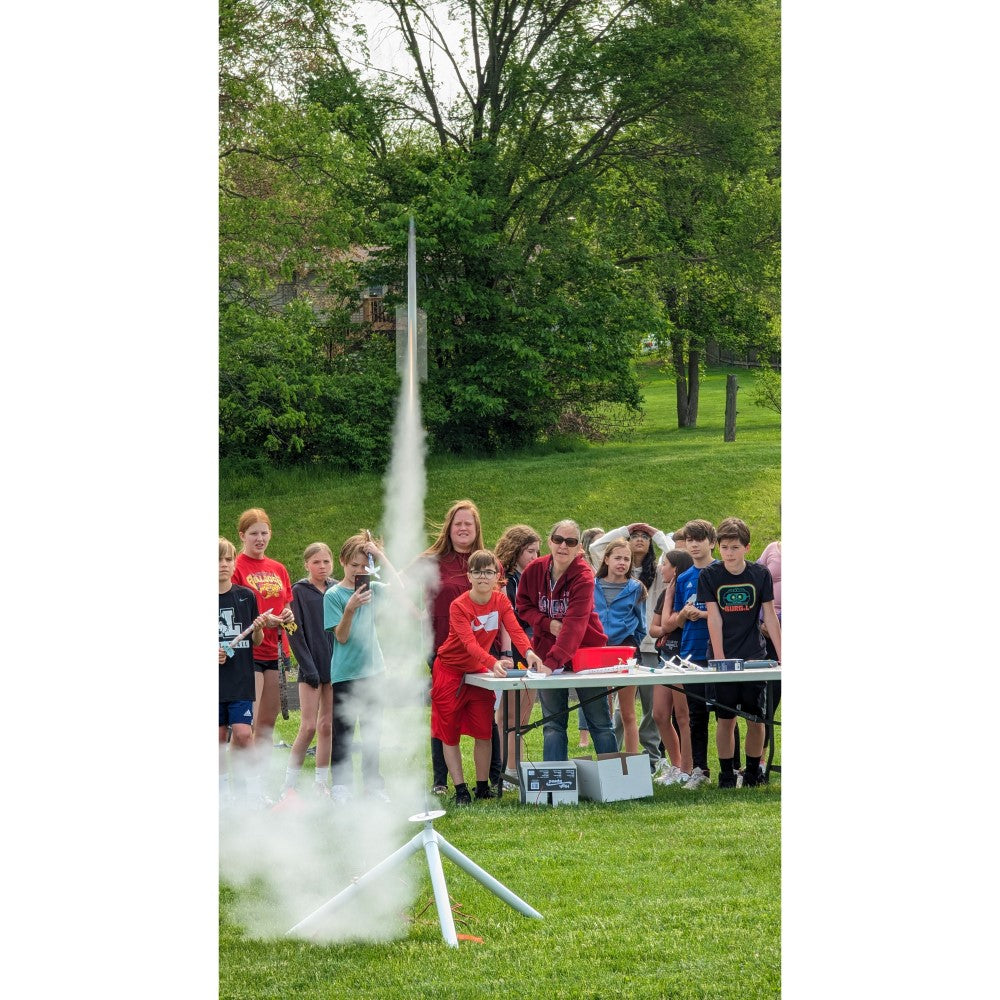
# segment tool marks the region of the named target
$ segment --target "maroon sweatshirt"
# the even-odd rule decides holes
[[[594,573],[582,556],[575,558],[554,586],[551,579],[552,555],[534,559],[523,571],[516,593],[516,614],[532,628],[533,649],[547,667],[557,669],[567,665],[579,647],[607,646],[607,639],[594,608]],[[561,620],[562,628],[558,637],[553,636],[549,628],[551,620]]]

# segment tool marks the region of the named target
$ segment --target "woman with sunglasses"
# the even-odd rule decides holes
[[[547,541],[550,554],[532,561],[523,571],[516,595],[516,614],[531,627],[534,650],[541,659],[546,673],[565,667],[581,646],[605,646],[607,639],[594,608],[594,573],[580,550],[580,529],[574,520],[562,520],[553,527]],[[548,718],[543,727],[543,760],[567,760],[568,689],[552,689],[539,691],[543,714]],[[590,734],[596,753],[615,753],[617,748],[606,697],[595,697],[582,706],[589,725]]]

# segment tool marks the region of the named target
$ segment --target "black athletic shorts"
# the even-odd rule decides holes
[[[762,681],[746,682],[719,683],[715,685],[716,719],[731,719],[736,717],[736,713],[731,710],[739,707],[743,712],[756,715],[762,720],[766,717],[766,682]]]
[[[278,670],[278,660],[263,661],[259,660],[254,660],[254,668],[256,672],[260,672],[262,673],[269,670]]]

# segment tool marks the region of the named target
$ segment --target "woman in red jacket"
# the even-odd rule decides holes
[[[567,666],[579,647],[606,646],[607,639],[594,608],[594,572],[584,558],[580,545],[581,530],[574,520],[562,520],[554,526],[548,538],[549,555],[534,560],[523,571],[516,594],[516,614],[532,628],[533,648],[548,670],[555,671]],[[540,690],[540,700],[546,720],[543,727],[543,760],[567,760],[568,689]],[[598,754],[618,752],[606,697],[596,697],[582,705],[595,750]]]

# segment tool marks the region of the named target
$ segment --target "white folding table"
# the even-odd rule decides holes
[[[509,733],[515,733],[515,772],[520,782],[520,738],[527,732],[544,724],[551,716],[520,726],[521,691],[570,688],[576,690],[595,689],[595,695],[567,706],[567,714],[583,703],[628,686],[664,685],[700,697],[688,688],[697,685],[781,680],[781,667],[723,671],[667,668],[649,668],[636,666],[613,672],[594,670],[574,672],[565,671],[546,676],[521,676],[500,678],[488,673],[467,673],[464,679],[466,683],[488,690],[502,692],[513,691],[515,695],[514,721],[510,721],[507,699],[503,699],[503,728],[501,754],[501,775],[497,787],[498,796],[502,795],[503,779],[507,771],[507,746]],[[764,721],[770,734],[767,773],[780,769],[773,765],[775,746],[773,729],[775,725],[772,687],[769,683],[766,687],[767,696],[766,717],[762,720],[736,709],[732,709],[738,716],[754,721]]]

